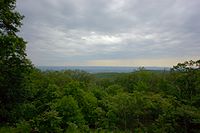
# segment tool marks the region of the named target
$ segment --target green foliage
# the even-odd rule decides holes
[[[115,95],[121,92],[123,92],[123,88],[119,85],[115,85],[117,84],[109,86],[107,86],[109,87],[104,90],[110,95]]]
[[[23,104],[16,106],[15,114],[14,112],[12,113],[16,115],[14,116],[17,118],[23,118],[25,120],[29,120],[34,117],[37,116],[37,109],[34,104],[30,103],[23,103]]]
[[[80,133],[80,130],[76,124],[69,122],[68,125],[68,129],[67,127],[66,133],[69,133],[67,132],[72,133]]]
[[[84,71],[76,70],[74,71],[65,71],[64,74],[68,74],[72,79],[72,80],[77,81],[83,83],[85,84],[83,85],[88,85],[92,79],[93,78],[92,75],[91,75]]]
[[[0,0],[0,21],[1,19],[0,24],[0,34],[14,34],[19,31],[19,27],[22,25],[21,21],[23,18],[24,17],[19,14],[19,13],[15,11],[16,1],[17,0]]]
[[[84,117],[86,121],[90,127],[94,127],[96,126],[95,124],[95,120],[98,118],[95,118],[96,115],[94,111],[96,110],[97,106],[97,99],[98,98],[94,97],[93,93],[87,92],[85,92],[83,96],[83,100],[79,102],[80,106],[82,110],[81,110],[84,115]]]
[[[196,61],[194,61],[190,60],[192,61],[187,61],[183,63],[179,63],[175,66],[174,66],[172,70],[172,74],[174,75],[174,79],[175,83],[180,91],[180,98],[182,98],[188,100],[192,100],[192,97],[198,94],[199,94],[200,88],[200,66],[199,64],[200,60]]]
[[[25,121],[21,121],[20,123],[17,123],[15,128],[11,127],[5,127],[7,126],[0,128],[0,133],[30,133],[31,129],[31,127],[29,123]]]
[[[32,130],[36,132],[38,131],[41,132],[45,133],[62,132],[62,129],[60,127],[61,121],[62,123],[62,118],[60,117],[59,116],[57,111],[51,110],[53,111],[45,112],[42,114],[38,116],[31,121],[31,126],[32,124],[33,128]]]
[[[85,122],[83,116],[76,100],[70,95],[71,96],[65,96],[61,98],[63,99],[60,99],[55,103],[53,108],[54,108],[59,112],[59,116],[62,117],[62,126],[64,129],[67,128],[69,122],[73,123],[79,126],[84,125]]]
[[[29,133],[31,131],[31,127],[29,123],[25,121],[21,121],[21,122],[16,124],[16,128],[13,129],[13,132],[18,133],[23,133],[21,132],[25,133]]]
[[[26,43],[23,39],[23,38],[17,36],[15,32],[18,32],[21,25],[22,25],[21,21],[23,17],[16,10],[15,12],[15,7],[16,1],[14,0],[0,0],[0,106],[2,107],[0,110],[0,123],[13,122],[16,118],[11,117],[10,111],[12,111],[14,104],[18,104],[24,101],[27,94],[23,85],[25,77],[28,74],[32,67],[30,62],[26,57],[25,49],[26,47]]]
[[[0,80],[0,89],[1,87],[0,94],[0,99],[2,103],[8,102],[14,102],[23,100],[15,97],[18,96],[22,98],[24,94],[23,90],[21,90],[21,85],[23,82],[23,80],[25,75],[29,70],[30,63],[29,62],[26,58],[25,49],[25,43],[22,38],[16,37],[18,36],[8,35],[0,35],[0,69],[1,67],[0,72],[1,77]]]
[[[199,126],[199,121],[200,119],[199,112],[196,108],[188,106],[183,105],[181,106],[170,110],[170,112],[166,112],[162,115],[160,115],[155,124],[154,131],[155,132],[199,132],[200,130],[198,126]]]
[[[198,67],[191,67],[187,70],[179,69],[177,68],[169,72],[157,72],[142,70],[130,73],[114,75],[108,78],[103,76],[99,78],[96,78],[86,72],[78,71],[52,71],[42,72],[36,69],[33,69],[28,76],[27,74],[23,79],[24,101],[18,104],[10,105],[13,109],[9,112],[7,111],[8,107],[1,105],[0,114],[5,117],[9,118],[11,122],[9,122],[0,126],[0,132],[56,132],[70,132],[74,133],[87,132],[114,132],[118,133],[135,132],[162,132],[166,133],[171,132],[200,132],[200,113],[199,109],[200,93],[200,76]]]
[[[92,87],[91,91],[94,95],[99,101],[105,98],[105,96],[106,98],[108,94],[106,93],[105,89],[100,88],[95,86],[93,86],[93,89]]]

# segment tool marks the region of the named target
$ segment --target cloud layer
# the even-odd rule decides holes
[[[27,52],[29,57],[35,65],[106,65],[129,66],[139,66],[143,65],[148,66],[170,66],[178,62],[191,59],[198,59],[200,55],[200,1],[178,0],[161,0],[157,1],[153,0],[77,0],[19,0],[17,4],[17,8],[21,13],[25,15],[24,24],[20,34],[22,36],[28,41]]]

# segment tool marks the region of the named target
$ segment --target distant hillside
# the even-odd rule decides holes
[[[37,66],[37,68],[43,71],[47,71],[48,70],[53,71],[70,70],[81,70],[85,71],[89,73],[104,73],[111,72],[124,73],[133,72],[139,69],[139,67],[122,67],[110,66],[112,67],[108,66]],[[171,69],[168,67],[146,67],[143,69],[148,70],[153,70],[160,71],[165,70],[167,71]]]

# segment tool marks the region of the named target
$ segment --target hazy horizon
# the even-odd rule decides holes
[[[82,66],[81,65],[77,66],[71,66],[73,65],[69,66],[71,65],[66,66],[68,65],[64,66],[65,65],[61,66],[63,65],[60,66],[48,65],[34,65],[37,67],[135,67],[135,68],[142,67],[154,67],[163,68],[167,66],[90,66],[84,65],[86,66],[82,65]],[[172,65],[172,67],[173,67],[173,66]],[[169,67],[168,66],[168,68],[169,68]]]
[[[114,73],[112,72],[117,73],[126,73],[133,72],[139,70],[140,70],[141,67],[119,66],[35,66],[42,71],[54,71],[71,70],[79,70],[84,71],[90,73],[102,73],[107,72],[105,73],[109,72]],[[163,71],[170,70],[170,68],[168,67],[145,67],[142,69],[146,70],[150,70]]]
[[[197,60],[200,56],[200,5],[200,1],[176,0],[162,0],[158,1],[150,0],[113,0],[109,1],[105,0],[48,0],[17,0],[17,10],[25,16],[21,32],[18,34],[21,36],[28,42],[27,47],[27,54],[35,66],[128,66],[126,67],[137,66],[171,67],[179,62],[183,62],[187,60]]]

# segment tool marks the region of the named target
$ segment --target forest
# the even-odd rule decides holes
[[[170,71],[152,71],[142,68],[130,73],[89,73],[80,70],[50,71],[42,71],[36,68],[27,57],[26,52],[26,42],[20,37],[17,34],[22,23],[23,16],[18,13],[15,9],[16,0],[0,0],[0,133],[80,133],[78,132],[105,133],[109,132],[118,133],[173,133],[177,132],[182,133],[196,133],[200,132],[200,60],[192,61],[186,61],[173,66]]]
[[[11,94],[7,93],[5,104],[1,96],[1,108],[0,112],[1,124],[0,132],[4,133],[5,132],[48,132],[46,133],[55,132],[121,132],[167,132],[179,132],[183,133],[200,131],[200,112],[199,108],[200,98],[200,79],[199,62],[189,61],[191,62],[180,63],[170,71],[150,71],[143,69],[130,73],[106,73],[90,74],[80,70],[72,71],[45,71],[43,72],[33,67],[30,72],[25,76],[20,88],[20,92],[17,90],[13,90]]]

